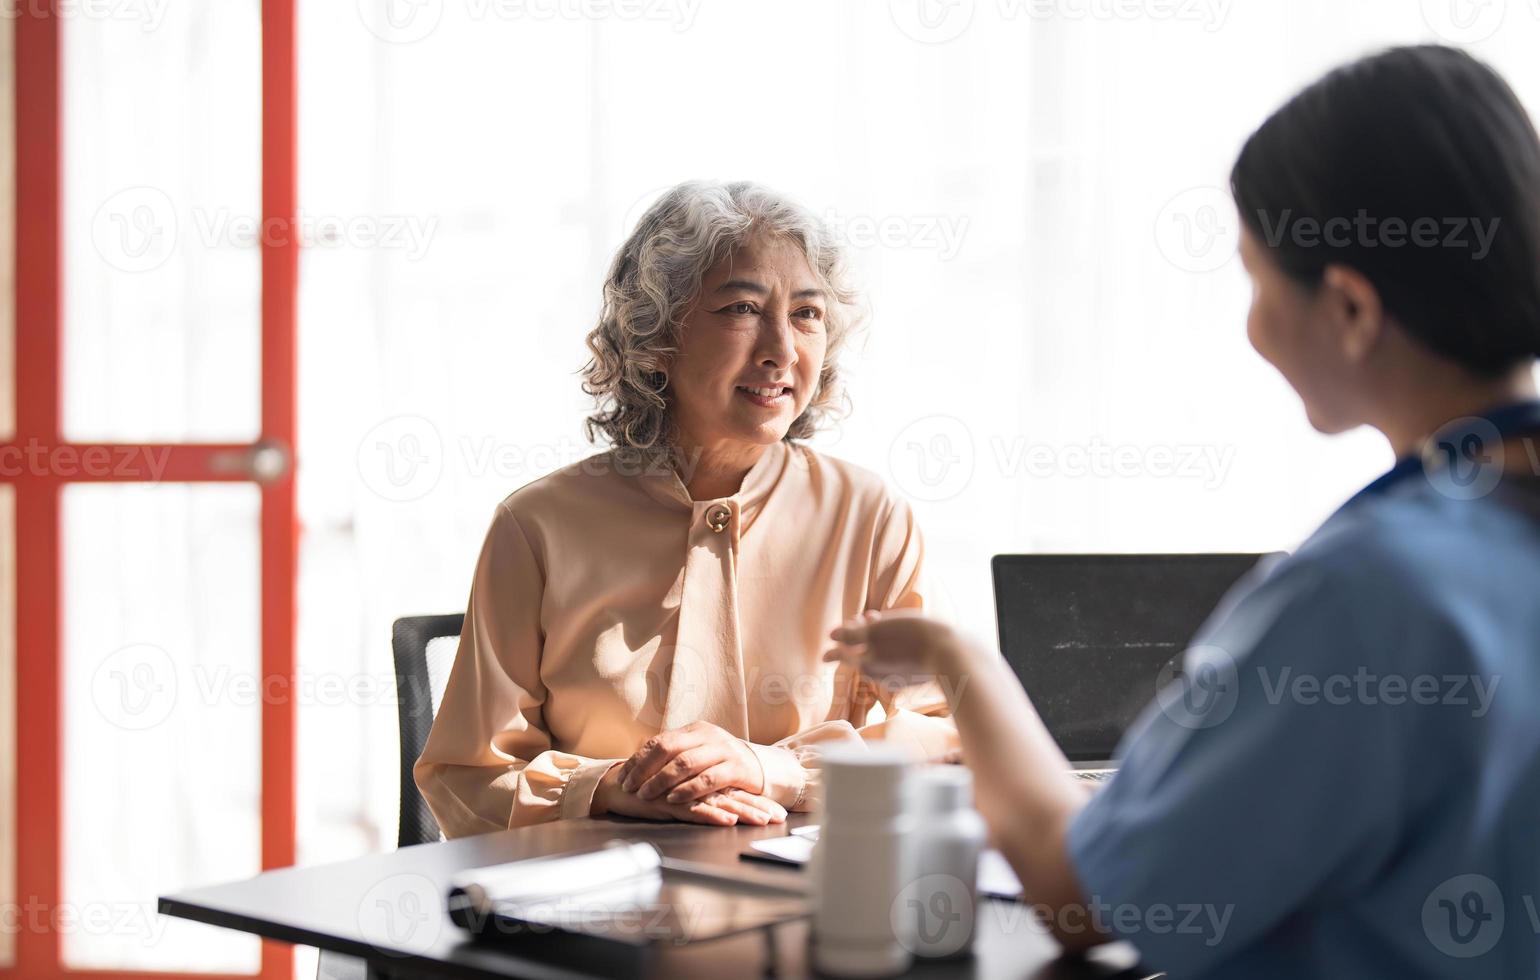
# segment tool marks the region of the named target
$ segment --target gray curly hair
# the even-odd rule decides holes
[[[597,409],[584,423],[590,441],[600,433],[618,449],[643,451],[673,449],[675,439],[665,367],[676,351],[682,319],[697,296],[705,272],[756,233],[787,238],[800,248],[830,301],[826,316],[826,351],[817,389],[805,410],[789,427],[786,440],[807,438],[845,409],[837,359],[843,344],[860,323],[859,295],[850,280],[843,249],[817,217],[794,201],[752,182],[689,181],[673,187],[648,209],[614,257],[603,287],[603,304],[597,325],[586,335],[591,358],[582,370],[584,392],[595,397]]]

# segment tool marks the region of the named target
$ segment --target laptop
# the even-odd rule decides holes
[[[1264,556],[1257,554],[1062,554],[1054,555],[996,555],[992,561],[1000,647],[1058,745],[1073,765],[1076,778],[1099,781],[1111,777],[1113,753],[1125,731],[1153,698],[1166,668],[1181,657],[1190,641],[1226,592]]]

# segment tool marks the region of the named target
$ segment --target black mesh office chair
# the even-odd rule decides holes
[[[412,767],[424,748],[457,649],[464,618],[463,613],[400,618],[394,623],[392,643],[398,694],[401,787],[398,829],[398,848],[441,840],[443,834],[413,781]]]
[[[398,830],[398,848],[444,839],[439,826],[416,787],[411,769],[423,750],[457,649],[464,616],[458,613],[400,618],[393,624],[392,647],[398,693],[400,791]],[[370,974],[363,960],[323,951],[318,960],[318,980],[375,980],[380,974]]]

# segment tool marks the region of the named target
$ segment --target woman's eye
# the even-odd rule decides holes
[[[806,307],[795,312],[794,316],[811,320],[821,320],[823,317],[823,311],[815,307]]]
[[[737,315],[752,315],[755,311],[753,304],[745,302],[731,304],[720,311]]]

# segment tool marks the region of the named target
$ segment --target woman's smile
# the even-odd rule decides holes
[[[740,385],[735,388],[736,394],[753,404],[760,407],[771,409],[777,409],[792,401],[792,387],[780,385],[758,386],[750,386]]]

